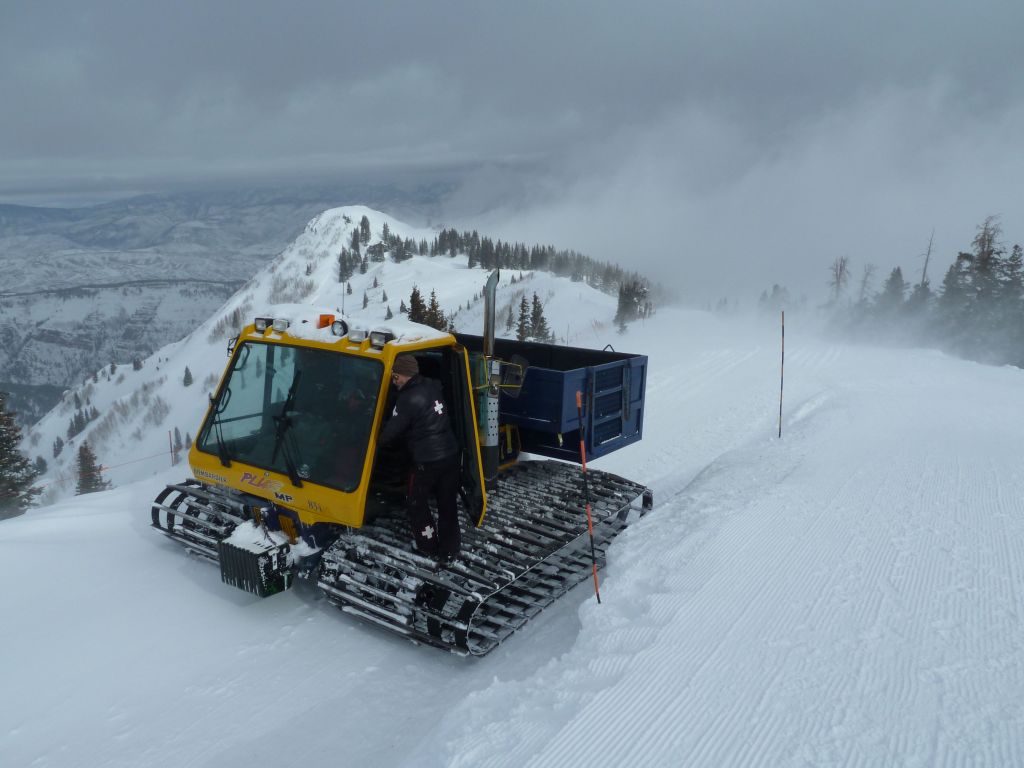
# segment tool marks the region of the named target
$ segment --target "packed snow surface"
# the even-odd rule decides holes
[[[262,600],[221,583],[216,567],[193,558],[149,527],[149,503],[164,483],[182,479],[183,467],[99,494],[71,498],[0,524],[2,696],[0,701],[0,754],[9,766],[879,766],[1024,765],[1024,467],[1020,460],[1024,371],[971,364],[928,351],[843,347],[814,339],[795,317],[788,328],[783,436],[778,439],[779,343],[774,318],[753,326],[667,308],[622,336],[579,340],[650,355],[644,441],[594,464],[651,485],[656,509],[625,532],[611,548],[599,606],[586,582],[484,659],[464,659],[413,644],[352,620],[302,588]]]

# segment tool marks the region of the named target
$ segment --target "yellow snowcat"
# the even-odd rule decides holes
[[[197,555],[219,564],[223,581],[263,597],[284,591],[298,578],[311,579],[329,600],[345,612],[419,642],[465,654],[484,655],[573,586],[597,572],[609,542],[626,526],[631,510],[643,515],[653,505],[650,491],[638,483],[586,467],[586,462],[641,439],[647,357],[494,338],[494,273],[485,287],[485,335],[448,334],[405,321],[363,330],[308,307],[283,307],[245,327],[229,347],[229,361],[188,456],[194,478],[164,488],[152,505],[152,525]],[[453,563],[440,563],[416,553],[405,513],[405,491],[409,462],[403,451],[378,450],[377,437],[396,397],[389,385],[392,365],[399,354],[415,355],[421,374],[440,380],[461,451],[460,519],[463,551]],[[520,460],[520,453],[548,458]]]

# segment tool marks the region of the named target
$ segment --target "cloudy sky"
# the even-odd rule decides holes
[[[105,193],[235,178],[372,173],[453,172],[465,184],[450,200],[453,215],[513,238],[550,242],[642,268],[692,298],[743,297],[779,281],[815,298],[833,258],[848,255],[856,273],[866,263],[917,271],[932,231],[943,268],[987,214],[1000,214],[1007,241],[1024,241],[1021,188],[1024,103],[1024,3],[1014,0],[877,2],[873,0],[606,2],[419,2],[298,2],[187,0],[176,2],[6,2],[0,3],[0,196],[5,201],[37,200],[73,189]]]

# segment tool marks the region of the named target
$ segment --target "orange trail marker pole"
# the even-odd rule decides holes
[[[599,605],[601,602],[596,557],[591,507],[589,496],[589,490],[586,467],[586,457],[584,437],[584,423],[582,415],[582,392],[576,391],[576,401],[580,428],[580,447],[583,481],[584,497],[592,559],[592,569],[595,593]]]

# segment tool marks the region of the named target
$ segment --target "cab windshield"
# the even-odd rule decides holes
[[[225,466],[235,461],[287,475],[297,487],[306,481],[348,491],[359,487],[384,367],[377,361],[327,351],[258,342],[244,342],[237,351],[229,374],[200,432],[197,449],[218,456]]]

